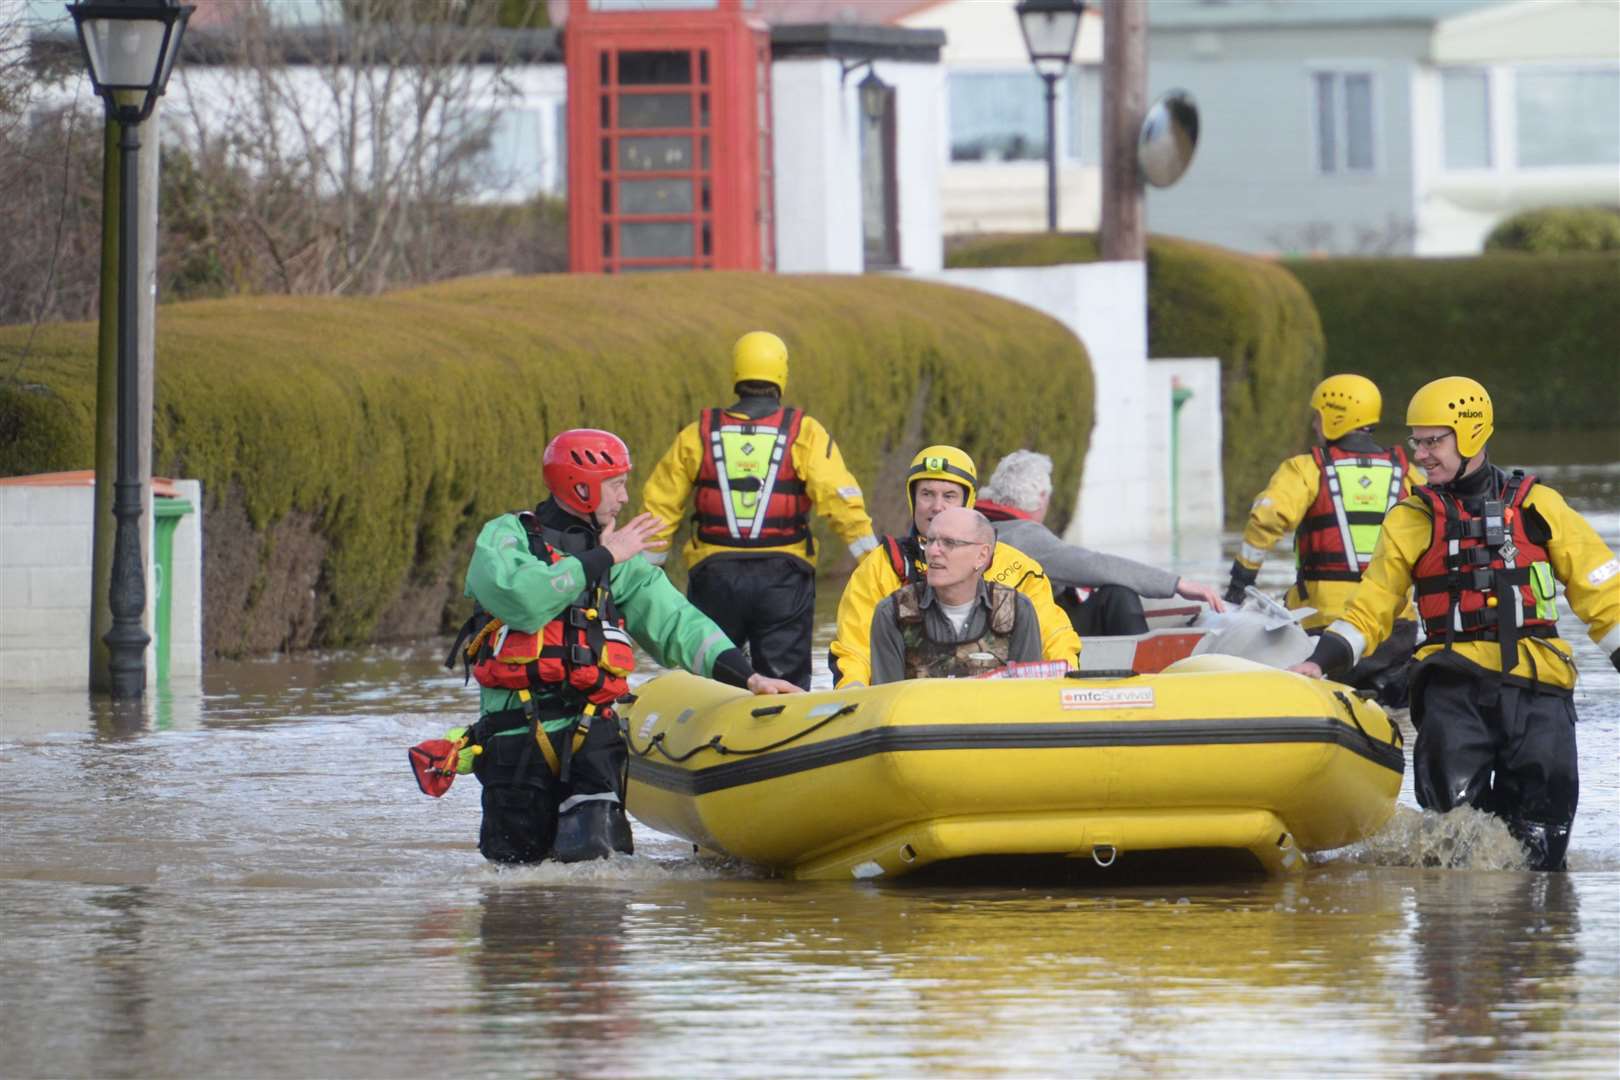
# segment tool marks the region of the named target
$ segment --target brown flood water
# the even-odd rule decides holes
[[[1408,783],[1394,824],[1365,846],[1328,855],[1304,875],[1280,881],[1182,869],[1129,878],[1087,868],[1062,880],[1006,874],[886,883],[797,884],[694,858],[688,845],[637,827],[637,855],[594,865],[495,871],[476,854],[477,784],[466,778],[441,801],[422,798],[407,773],[403,748],[465,719],[474,695],[438,665],[442,643],[211,666],[199,689],[155,693],[132,714],[74,696],[8,694],[0,703],[0,1001],[7,1022],[2,1076],[17,1076],[1060,1076],[1134,1072],[1150,1075],[1616,1075],[1620,1043],[1620,681],[1572,619],[1564,631],[1579,651],[1583,791],[1568,875],[1532,875],[1500,825],[1470,810],[1440,818],[1417,811]],[[1620,531],[1619,468],[1599,468],[1587,509],[1612,544]],[[1183,562],[1184,571],[1215,581],[1224,567],[1213,558]],[[1268,587],[1287,578],[1281,558],[1267,564]]]

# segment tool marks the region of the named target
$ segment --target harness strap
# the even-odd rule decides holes
[[[774,488],[775,494],[790,495],[804,495],[809,490],[803,480],[795,478],[779,481]],[[730,490],[740,492],[759,491],[764,485],[758,477],[746,477],[730,480]],[[718,481],[705,478],[701,478],[693,482],[695,487],[713,489],[719,489]]]

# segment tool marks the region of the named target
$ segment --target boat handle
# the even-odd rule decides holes
[[[786,709],[786,705],[781,704],[771,705],[758,707],[751,710],[751,716],[757,718],[761,718],[780,714]]]
[[[1335,690],[1334,695],[1344,706],[1358,732],[1370,743],[1377,744],[1378,742],[1362,725],[1353,703],[1343,691]],[[1389,745],[1404,747],[1404,738],[1398,725],[1392,720],[1388,720],[1392,734]]]

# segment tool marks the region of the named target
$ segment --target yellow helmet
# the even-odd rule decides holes
[[[757,381],[771,383],[784,393],[788,375],[788,352],[785,343],[775,334],[764,331],[752,331],[737,339],[732,351],[733,369],[733,385],[745,381]]]
[[[933,445],[923,449],[913,458],[907,473],[906,488],[909,509],[915,514],[914,483],[923,480],[940,480],[956,483],[965,487],[964,506],[971,508],[976,501],[977,482],[976,467],[972,459],[965,451],[951,445]]]
[[[1406,424],[1415,427],[1448,427],[1454,431],[1459,452],[1465,460],[1479,453],[1494,431],[1494,409],[1488,393],[1480,383],[1470,378],[1459,376],[1450,376],[1431,381],[1416,391],[1407,407]]]
[[[1322,422],[1323,437],[1331,442],[1349,432],[1376,424],[1381,416],[1381,395],[1376,385],[1365,377],[1353,374],[1337,374],[1324,379],[1314,390],[1309,404],[1318,414]]]

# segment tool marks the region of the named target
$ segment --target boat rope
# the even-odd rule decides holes
[[[1357,730],[1369,744],[1376,746],[1383,745],[1364,728],[1350,699],[1343,691],[1335,690],[1333,694],[1345,708]],[[1389,721],[1391,732],[1390,745],[1404,747],[1404,737],[1395,721]]]
[[[630,751],[638,757],[647,757],[655,750],[672,763],[681,763],[705,750],[711,750],[722,756],[739,756],[756,755],[780,748],[809,735],[835,720],[858,710],[858,704],[848,704],[827,715],[808,727],[764,746],[747,748],[731,747],[725,744],[721,735],[717,735],[679,755],[672,754],[664,747],[665,732],[659,732],[652,737],[644,748],[637,748],[627,731],[625,739]]]

